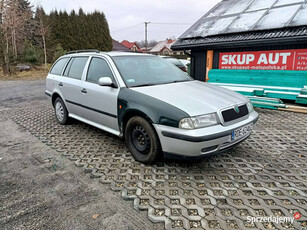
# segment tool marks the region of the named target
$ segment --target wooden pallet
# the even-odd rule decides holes
[[[307,107],[297,106],[290,105],[286,105],[286,107],[284,108],[278,108],[278,110],[288,111],[293,112],[302,113],[306,113],[307,115]]]

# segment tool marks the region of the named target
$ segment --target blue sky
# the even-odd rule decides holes
[[[42,5],[47,13],[54,9],[70,11],[73,9],[78,10],[81,6],[85,11],[90,12],[96,10],[103,11],[105,14],[108,21],[112,37],[119,41],[126,39],[132,41],[137,41],[144,40],[144,21],[152,22],[148,27],[148,40],[163,40],[172,36],[178,37],[217,3],[221,0],[137,0],[85,0],[29,0],[34,5]],[[179,23],[177,24],[156,24],[158,23]]]

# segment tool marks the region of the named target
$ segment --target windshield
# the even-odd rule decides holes
[[[182,71],[175,66],[169,62],[159,57],[151,56],[147,56],[121,56],[113,57],[115,63],[123,79],[128,87],[133,87],[155,85],[171,83],[187,81],[191,81],[192,79],[188,74]]]

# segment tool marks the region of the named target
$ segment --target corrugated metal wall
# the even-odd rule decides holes
[[[192,51],[191,53],[192,57],[191,66],[191,75],[195,80],[204,81],[205,81],[206,77],[206,51],[204,50],[200,50],[202,51]]]

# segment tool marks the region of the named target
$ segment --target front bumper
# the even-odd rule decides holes
[[[160,140],[163,152],[179,155],[193,157],[201,156],[207,154],[225,150],[230,148],[246,139],[250,135],[244,136],[240,139],[233,141],[232,142],[231,137],[232,131],[250,123],[256,123],[259,117],[258,112],[254,111],[250,113],[248,118],[244,120],[231,125],[226,126],[222,126],[221,124],[209,127],[198,129],[188,130],[155,124],[154,125]]]

